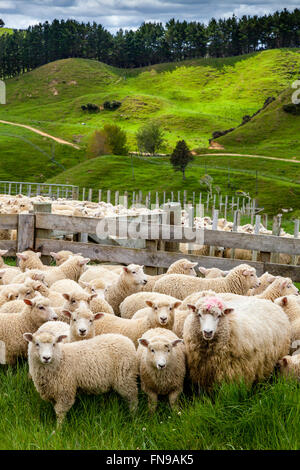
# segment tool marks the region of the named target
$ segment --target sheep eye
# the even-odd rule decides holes
[[[133,273],[132,271],[132,274],[136,274],[135,270]]]
[[[45,308],[42,306],[37,307],[41,310],[43,310]]]
[[[92,320],[88,321],[91,323],[92,323]]]
[[[71,302],[72,304],[76,303],[76,300],[72,300]]]
[[[39,343],[36,343],[36,347],[39,347]]]
[[[76,319],[73,319],[74,322],[76,322]]]
[[[154,349],[151,349],[151,352],[154,353],[155,352]]]

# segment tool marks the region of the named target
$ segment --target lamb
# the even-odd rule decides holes
[[[64,279],[70,279],[77,282],[80,277],[86,268],[86,264],[91,260],[89,258],[85,258],[76,255],[70,258],[58,267],[53,267],[45,273],[45,280],[50,287],[57,281]]]
[[[151,301],[147,300],[146,303],[149,306],[136,312],[132,318],[134,320],[138,318],[142,318],[151,314],[150,310],[152,310],[154,315],[156,315],[161,327],[165,328],[172,329],[174,324],[175,309],[181,305],[181,301],[173,301],[159,300]]]
[[[41,296],[38,296],[32,299],[24,299],[25,307],[21,312],[13,315],[9,313],[4,313],[0,315],[0,341],[5,342],[5,358],[6,364],[13,365],[18,357],[27,357],[27,344],[23,337],[24,333],[29,332],[33,333],[44,323],[48,321],[57,319],[57,316],[52,308],[48,299]]]
[[[164,327],[169,328],[161,320],[159,314],[151,308],[146,316],[134,320],[132,319],[126,319],[100,312],[98,318],[94,323],[95,333],[96,336],[108,333],[116,333],[121,334],[130,338],[137,347],[138,343],[138,339],[148,330],[152,328],[160,327]],[[173,325],[172,321],[169,323]]]
[[[262,294],[257,295],[256,297],[262,299],[267,299],[273,302],[277,298],[287,295],[294,295],[292,294],[298,295],[299,291],[290,278],[277,277]]]
[[[50,252],[50,255],[54,258],[56,262],[56,266],[59,266],[69,259],[70,257],[74,255],[73,252],[65,250],[63,250],[56,253],[54,252]],[[76,254],[79,255],[81,255],[81,253]]]
[[[168,395],[170,406],[173,408],[179,396],[183,390],[183,385],[186,372],[186,363],[185,352],[182,339],[180,339],[171,331],[159,328],[155,328],[148,331],[140,338],[137,353],[139,364],[139,370],[141,381],[141,388],[148,396],[149,411],[154,412],[157,406],[158,395]]]
[[[0,272],[0,279],[1,285],[7,285],[15,282],[16,277],[21,273],[20,269],[16,267],[12,267],[10,268],[2,269]]]
[[[121,317],[129,319],[132,318],[135,313],[139,310],[143,309],[146,305],[145,301],[166,301],[175,302],[179,299],[167,295],[158,293],[150,292],[140,292],[131,295],[124,299],[124,300],[120,305],[120,309]]]
[[[88,303],[92,312],[94,313],[103,312],[114,316],[114,312],[112,308],[106,300],[94,294],[90,295],[85,292],[80,293],[77,291],[73,291],[68,294],[66,293],[62,295],[67,302],[64,305],[64,309],[68,310],[70,305],[73,311],[78,308],[81,301]]]
[[[288,317],[291,323],[292,331],[291,338],[292,342],[300,340],[300,296],[290,295],[288,296],[284,296],[275,300],[274,303],[280,306]]]
[[[6,303],[12,301],[17,300],[22,286],[21,284],[9,284],[11,285],[2,286],[2,287],[0,291],[0,306],[1,306]]]
[[[29,332],[24,334],[24,338],[32,344],[29,359],[30,372],[35,386],[42,399],[52,402],[56,413],[58,427],[62,424],[65,416],[75,401],[77,389],[90,393],[105,393],[112,388],[128,401],[131,410],[135,412],[138,402],[138,392],[137,383],[138,365],[136,351],[131,341],[123,336],[111,334],[97,337],[89,340],[65,344],[61,344],[65,335],[61,335],[57,338],[52,334],[45,332],[33,335]]]
[[[291,327],[288,319],[280,307],[266,300],[254,298],[249,298],[243,303],[236,303],[235,308],[228,307],[219,296],[200,298],[197,303],[188,305],[191,313],[186,319],[184,325],[183,339],[185,344],[190,377],[193,383],[204,389],[211,390],[214,385],[225,381],[229,382],[243,379],[249,385],[256,381],[266,379],[272,372],[278,360],[289,352],[291,333]]]
[[[230,292],[242,295],[246,295],[249,289],[256,287],[260,284],[256,275],[255,269],[250,266],[245,264],[241,264],[230,271],[228,275],[224,278],[208,279],[199,278],[178,274],[166,276],[156,282],[154,288],[154,292],[158,292],[174,296],[183,301],[190,294],[204,290],[212,290],[216,292]]]
[[[44,323],[40,326],[36,332],[36,334],[42,333],[45,332],[53,334],[57,339],[60,335],[64,335],[65,337],[62,341],[63,343],[70,342],[70,325],[64,322],[59,321],[55,321],[51,320],[53,321],[48,321]],[[28,357],[31,346],[31,343],[29,343],[28,348]]]
[[[103,298],[104,298],[104,293],[106,286],[105,282],[100,279],[95,279],[93,280],[92,280],[88,283],[83,281],[79,281],[79,285],[87,292],[90,294],[96,294]]]
[[[267,272],[266,271],[263,275],[258,278],[260,282],[260,286],[255,288],[253,288],[248,291],[248,295],[257,295],[262,293],[268,288],[270,284],[272,284],[276,277],[272,275]]]
[[[13,280],[14,283],[22,283],[26,281],[27,279],[31,279],[36,281],[40,281],[44,284],[47,285],[47,283],[45,279],[46,273],[45,271],[40,270],[36,269],[30,270],[26,269],[25,272],[22,272],[14,277]]]
[[[95,326],[94,321],[102,317],[100,313],[92,313],[88,306],[82,303],[75,311],[71,312],[63,309],[63,314],[69,319],[70,323],[70,342],[79,341],[89,339],[95,337]]]
[[[279,373],[285,377],[296,379],[300,382],[300,354],[297,354],[292,356],[288,355],[284,356],[283,358],[278,361],[279,371]]]
[[[217,268],[212,268],[198,267],[199,271],[205,278],[210,279],[222,277],[226,277],[227,275],[230,271],[222,271],[221,269]]]
[[[19,267],[22,272],[25,272],[26,269],[35,269],[44,270],[50,267],[44,265],[41,260],[40,257],[41,257],[41,253],[40,252],[36,252],[29,250],[28,250],[21,253],[16,253],[16,255],[19,261]]]
[[[142,291],[152,291],[156,281],[164,276],[171,274],[185,274],[187,275],[196,277],[195,267],[199,263],[193,263],[186,259],[180,259],[175,262],[170,266],[165,274],[151,276],[147,276],[147,283],[143,288],[142,286]]]
[[[131,263],[128,267],[123,267],[123,270],[117,281],[116,281],[105,289],[104,296],[105,300],[110,304],[114,311],[115,315],[120,315],[120,311],[119,307],[124,299],[132,294],[140,291],[143,285],[147,284],[147,278],[143,271],[143,266],[136,265]]]

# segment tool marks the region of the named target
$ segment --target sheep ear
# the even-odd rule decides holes
[[[242,274],[245,276],[248,276],[252,273],[248,270],[244,270]]]
[[[98,312],[100,313],[96,313],[94,316],[94,319],[97,320],[103,317],[104,315],[104,313],[102,312]]]
[[[194,311],[194,314],[197,310],[196,306],[192,304],[188,304],[187,306],[190,311],[191,309],[193,313]]]
[[[196,262],[192,263],[191,262],[192,267],[195,267],[199,264]]]
[[[282,360],[283,365],[286,367],[288,364],[288,360],[285,356]]]
[[[181,301],[176,301],[173,305],[173,309],[175,309],[179,307],[182,303]]]
[[[226,277],[227,275],[230,271],[223,271],[222,273],[222,277]]]
[[[32,300],[28,299],[23,299],[24,303],[30,306],[32,306],[34,304]]]
[[[171,343],[173,347],[176,347],[178,344],[183,343],[183,339],[177,339],[175,340]]]
[[[7,252],[8,254],[8,250],[0,250],[0,256],[4,256]]]
[[[129,273],[131,271],[125,266],[124,265],[123,270],[125,273]]]
[[[145,302],[148,306],[152,308],[154,305],[153,301],[147,300]]]
[[[38,252],[36,253],[39,258],[41,258],[42,253],[40,252]]]
[[[83,266],[89,263],[90,262],[90,258],[84,258],[83,260],[79,261],[79,265],[82,266]]]
[[[281,299],[281,304],[284,306],[286,306],[288,302],[288,300],[286,296]]]
[[[77,256],[82,256],[82,253],[77,253]],[[70,256],[71,256],[71,255],[70,254]]]
[[[234,310],[234,308],[225,308],[223,312],[225,315],[232,313]]]
[[[61,257],[60,256],[54,252],[50,252],[51,257],[52,257],[57,260]]]
[[[32,342],[33,340],[33,335],[30,333],[25,333],[24,332],[23,337],[27,342]]]
[[[62,312],[64,316],[65,316],[71,319],[72,315],[68,310],[63,310]]]
[[[148,340],[144,338],[139,338],[141,339],[138,339],[139,344],[140,344],[145,347],[148,347],[149,346],[149,342]]]
[[[198,267],[199,272],[205,276],[207,273],[208,271],[209,270],[204,267]]]
[[[285,279],[281,282],[280,286],[281,284],[281,288],[282,288],[286,287],[289,281]]]
[[[90,284],[83,281],[80,281],[79,279],[79,285],[84,288],[89,287]]]
[[[21,253],[16,253],[17,258],[21,260],[26,261],[28,258],[28,256]]]
[[[61,335],[56,339],[56,343],[59,343],[63,341],[63,339],[67,338],[67,335]]]
[[[66,293],[65,293],[63,294],[62,294],[65,299],[69,301],[70,299],[70,295]]]

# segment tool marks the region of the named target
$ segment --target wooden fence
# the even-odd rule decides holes
[[[100,218],[75,217],[39,212],[38,206],[35,213],[15,215],[0,215],[0,229],[17,230],[17,240],[0,240],[0,248],[9,250],[8,255],[13,256],[19,251],[23,251],[29,248],[41,251],[44,256],[49,256],[51,251],[69,250],[75,253],[80,253],[94,261],[125,264],[135,263],[143,265],[147,268],[146,272],[153,274],[162,272],[175,261],[183,257],[195,262],[207,268],[216,267],[227,270],[243,262],[233,257],[229,259],[212,256],[200,256],[180,253],[178,243],[193,243],[193,238],[198,235],[202,238],[202,243],[213,248],[217,246],[232,248],[233,254],[235,249],[239,248],[253,250],[253,259],[246,262],[255,267],[259,276],[266,271],[275,275],[288,276],[300,283],[300,266],[296,265],[300,252],[300,238],[285,238],[275,235],[261,235],[233,232],[225,232],[214,229],[201,232],[194,227],[185,227],[183,232],[179,220],[176,220],[176,213],[171,203],[162,215],[156,217],[154,221],[144,218],[142,222],[131,219],[129,226],[126,217],[108,218],[102,220],[109,238],[103,242],[95,243],[70,241],[54,238],[54,231],[76,234],[84,233],[96,234]],[[140,239],[145,240],[145,248],[132,248],[116,245],[117,237],[121,235],[127,240]],[[286,253],[292,257],[294,265],[283,265],[275,261],[277,253]],[[262,254],[262,261],[255,261],[258,252]]]
[[[78,198],[79,190],[78,186],[58,184],[38,183],[25,182],[5,181],[0,181],[0,194],[13,195],[23,194],[29,197],[32,197],[40,195],[53,198],[59,198],[74,199]]]

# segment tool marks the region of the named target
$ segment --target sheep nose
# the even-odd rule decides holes
[[[55,321],[59,318],[58,317],[57,315],[53,315],[52,318],[53,321]]]
[[[43,356],[43,360],[46,364],[47,363],[50,361],[51,357],[49,356]]]
[[[143,283],[144,285],[147,284],[147,280],[143,280]]]
[[[79,329],[80,334],[83,335],[86,333],[86,329]]]
[[[167,321],[167,317],[160,317],[160,321],[163,323],[166,323]]]
[[[208,338],[211,338],[213,334],[213,330],[204,330],[204,336]]]
[[[166,365],[164,364],[158,364],[158,369],[162,369],[166,367]]]

